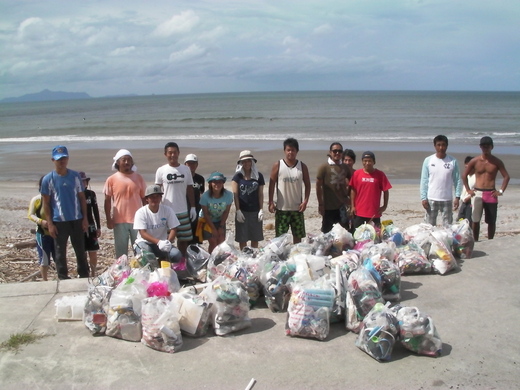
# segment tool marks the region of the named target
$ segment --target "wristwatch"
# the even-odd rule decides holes
[[[503,191],[504,190],[500,189],[498,191],[500,195],[503,195]]]

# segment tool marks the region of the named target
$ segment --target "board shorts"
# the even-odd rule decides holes
[[[480,223],[483,212],[485,212],[485,222],[488,224],[495,224],[497,219],[498,199],[491,194],[496,190],[479,190],[475,189],[475,195],[473,199],[473,206],[472,219],[474,223]]]
[[[182,213],[176,214],[177,218],[179,221],[179,226],[176,227],[177,231],[176,236],[178,241],[193,241],[193,235],[191,223],[188,212],[184,212]]]
[[[277,237],[288,232],[290,226],[293,237],[302,238],[306,236],[305,226],[304,219],[304,213],[297,211],[288,211],[276,210],[275,217],[275,231]]]
[[[85,235],[85,250],[88,252],[92,252],[100,250],[97,234],[96,226],[94,225],[89,225],[88,227],[88,231]]]

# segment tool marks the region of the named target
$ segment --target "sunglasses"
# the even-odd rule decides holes
[[[340,149],[334,149],[330,151],[333,153],[341,153],[344,151]]]

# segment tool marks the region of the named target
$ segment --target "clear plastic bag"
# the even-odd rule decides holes
[[[178,311],[175,302],[165,297],[151,297],[143,300],[142,305],[142,337],[141,342],[145,345],[156,350],[169,353],[173,353],[177,351],[182,347],[183,341],[177,313]]]
[[[247,328],[251,326],[251,321],[249,317],[249,298],[244,286],[239,280],[233,280],[223,277],[219,277],[208,286],[201,294],[213,303],[212,311],[213,317],[213,327],[216,335],[221,336]]]
[[[465,219],[456,224],[452,225],[453,237],[453,252],[455,256],[461,259],[469,259],[472,257],[475,241],[474,242],[473,232],[467,219]]]
[[[417,307],[403,307],[397,306],[392,309],[399,321],[400,339],[402,345],[409,350],[421,355],[436,357],[440,356],[442,352],[442,342],[435,326],[432,318],[426,314],[421,312]]]
[[[287,319],[285,329],[287,335],[318,339],[323,340],[328,336],[330,328],[329,316],[334,304],[335,294],[334,290],[325,277],[317,281],[303,284],[296,284],[293,289],[287,312]]]
[[[432,265],[426,254],[420,246],[413,242],[411,242],[406,245],[398,248],[398,262],[401,274],[428,274],[432,272]]]
[[[88,290],[87,301],[84,308],[84,323],[93,336],[105,335],[107,324],[107,315],[110,296],[112,288],[108,286],[99,286],[89,285]]]
[[[271,262],[265,265],[265,269],[262,278],[265,300],[266,303],[272,312],[286,312],[291,292],[289,281],[296,271],[296,264],[292,261],[280,261],[278,262]]]
[[[346,302],[347,312],[346,325],[348,329],[357,333],[360,330],[361,322],[374,306],[376,303],[384,303],[380,287],[374,278],[373,274],[366,267],[361,267],[351,273],[348,279],[347,290],[347,298]]]
[[[202,282],[206,281],[207,272],[206,268],[210,257],[210,254],[199,245],[193,244],[188,246],[186,254],[186,266],[189,273],[193,278]]]
[[[372,309],[363,320],[363,324],[359,334],[356,340],[356,346],[378,361],[386,361],[390,360],[394,346],[399,335],[399,324],[397,319],[393,313],[385,305],[378,303]]]

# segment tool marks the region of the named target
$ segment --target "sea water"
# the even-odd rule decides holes
[[[390,92],[320,91],[314,92],[273,92],[194,94],[105,98],[94,98],[81,100],[13,103],[0,103],[0,153],[21,150],[46,150],[59,143],[75,148],[119,148],[122,143],[129,148],[154,148],[168,141],[175,141],[184,146],[203,148],[234,148],[277,149],[285,138],[291,136],[300,140],[300,148],[310,150],[327,149],[331,141],[340,141],[346,148],[356,144],[356,149],[391,150],[404,151],[409,150],[432,151],[432,139],[439,134],[447,135],[452,152],[474,152],[480,138],[485,135],[491,136],[502,154],[520,154],[520,92]]]

